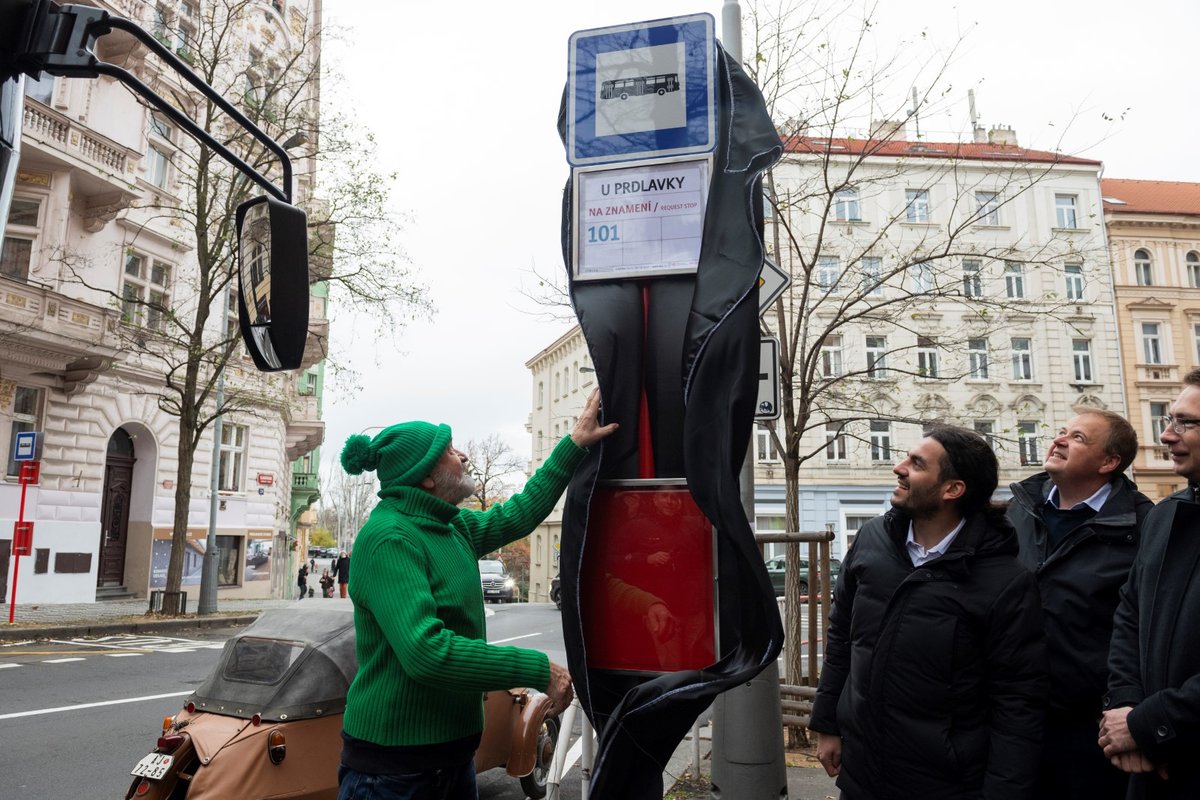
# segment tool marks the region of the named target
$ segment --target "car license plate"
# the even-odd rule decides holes
[[[131,772],[132,775],[144,777],[154,780],[162,779],[169,770],[173,762],[173,755],[153,753],[142,758]]]
[[[485,594],[490,595],[498,595],[501,591],[497,589],[489,589],[485,591]]]

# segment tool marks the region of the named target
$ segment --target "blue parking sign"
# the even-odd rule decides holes
[[[572,166],[607,163],[712,152],[716,143],[715,45],[713,17],[709,14],[692,15],[576,32],[570,38],[566,128],[568,159]]]
[[[13,457],[15,461],[32,461],[36,459],[38,432],[31,431],[29,432],[20,432],[16,433],[15,453]]]

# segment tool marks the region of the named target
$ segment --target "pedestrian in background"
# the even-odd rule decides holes
[[[333,588],[334,580],[330,574],[329,570],[325,569],[319,581],[324,599],[325,598],[333,598]]]
[[[349,800],[408,798],[477,800],[473,755],[480,743],[483,724],[482,692],[526,685],[547,692],[556,711],[564,711],[573,698],[569,672],[539,651],[488,644],[477,558],[528,534],[548,516],[588,449],[617,429],[615,424],[599,425],[599,393],[592,393],[570,436],[564,438],[517,495],[482,512],[457,506],[478,489],[465,455],[453,447],[450,427],[412,421],[391,426],[372,439],[361,435],[349,438],[341,455],[341,464],[351,476],[375,469],[380,483],[379,502],[355,540],[356,563],[353,593],[358,670],[346,696],[338,798]]]
[[[1035,797],[1039,800],[1123,800],[1127,785],[1126,774],[1112,766],[1096,743],[1096,733],[1108,676],[1108,654],[1119,593],[1137,553],[1141,523],[1153,504],[1124,473],[1137,454],[1138,438],[1129,421],[1112,411],[1077,407],[1077,414],[1063,425],[1049,447],[1040,473],[1012,485],[1008,516],[1018,535],[1020,561],[1036,575],[1045,619],[1048,669],[1051,689]]]
[[[342,598],[348,598],[348,589],[350,569],[350,559],[346,550],[341,550],[339,556],[336,560],[335,576],[339,587],[339,596]]]
[[[308,591],[308,566],[306,563],[302,563],[298,572],[297,581],[299,592],[299,598],[303,600],[306,596]]]
[[[1197,578],[1200,567],[1200,368],[1183,376],[1184,387],[1164,419],[1160,441],[1169,451],[1174,471],[1187,480],[1188,487],[1160,501],[1148,514],[1142,526],[1142,542],[1128,579],[1121,591],[1109,656],[1108,692],[1098,742],[1115,765],[1130,774],[1128,800],[1194,800],[1200,796],[1200,762],[1197,758],[1200,729],[1200,582]]]
[[[818,732],[818,758],[830,776],[836,776],[843,800],[882,800],[886,798],[937,798],[941,800],[1026,800],[1032,796],[1047,688],[1043,621],[1034,576],[1017,561],[1017,535],[990,499],[998,483],[998,461],[987,443],[977,433],[954,427],[935,427],[893,468],[898,480],[891,498],[892,509],[864,525],[843,562],[834,595],[824,661],[809,727]]]

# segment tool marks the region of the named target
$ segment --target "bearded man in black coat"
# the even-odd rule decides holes
[[[1036,773],[1047,688],[1043,618],[1034,575],[1017,562],[1017,539],[1002,512],[989,503],[998,481],[998,463],[990,447],[978,434],[960,428],[938,427],[929,432],[894,468],[897,480],[889,512],[863,526],[844,561],[834,595],[824,663],[809,727],[819,733],[818,757],[828,773],[837,777],[843,800],[1025,800],[1030,797]]]
[[[1188,480],[1188,487],[1164,499],[1150,511],[1142,527],[1142,543],[1117,607],[1109,656],[1108,692],[1098,742],[1114,765],[1130,774],[1128,800],[1194,800],[1200,796],[1200,638],[1200,580],[1195,579],[1200,568],[1200,372],[1197,368],[1184,377],[1185,386],[1164,421],[1160,441],[1169,451],[1175,473]]]

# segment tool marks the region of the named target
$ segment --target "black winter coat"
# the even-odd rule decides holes
[[[1109,689],[1104,708],[1134,706],[1128,717],[1130,731],[1139,748],[1156,764],[1168,766],[1169,780],[1164,782],[1152,774],[1130,776],[1129,799],[1165,798],[1194,800],[1200,796],[1200,642],[1200,536],[1200,489],[1194,485],[1161,501],[1148,515],[1142,527],[1142,543],[1117,607],[1109,659]]]
[[[842,736],[842,768],[837,782],[846,800],[903,798],[929,800],[1020,800],[1029,796],[1036,773],[1047,688],[1042,614],[1033,574],[1018,563],[1016,535],[997,510],[972,514],[944,556],[915,569],[904,548],[910,518],[894,509],[863,526],[845,560],[836,586],[824,664],[809,726],[815,731]]]
[[[1140,525],[1154,504],[1123,474],[1112,481],[1112,492],[1099,512],[1069,535],[1054,551],[1047,553],[1047,533],[1043,518],[1045,504],[1053,485],[1045,472],[1010,485],[1013,495],[1007,514],[1020,542],[1019,560],[1036,575],[1045,617],[1050,686],[1050,713],[1070,721],[1095,722],[1100,714],[1108,676],[1108,652],[1120,588],[1125,583],[1138,549]]]

